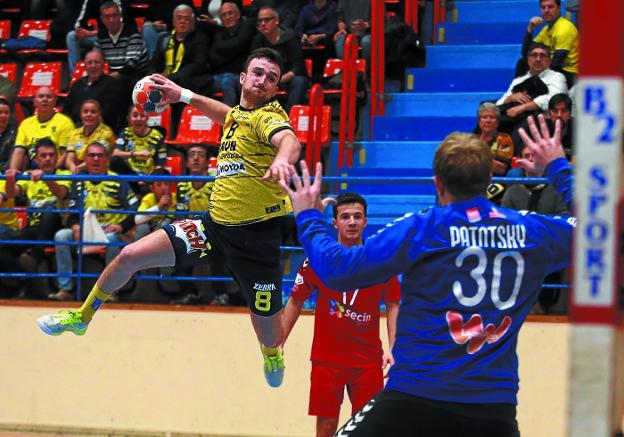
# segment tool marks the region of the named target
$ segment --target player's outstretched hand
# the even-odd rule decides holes
[[[320,162],[316,164],[314,182],[310,184],[310,175],[306,163],[303,159],[300,163],[302,177],[301,180],[297,177],[292,178],[294,190],[290,188],[289,180],[284,178],[280,180],[280,185],[289,196],[291,200],[295,214],[307,209],[315,208],[322,212],[330,204],[336,201],[331,198],[321,199],[320,195],[322,180],[322,165]]]
[[[164,76],[160,74],[152,74],[150,78],[154,84],[153,87],[160,90],[163,94],[166,103],[174,103],[179,102],[182,90],[182,87],[178,85],[174,82]]]
[[[516,163],[526,170],[543,172],[544,168],[552,161],[561,157],[566,157],[561,144],[561,123],[558,119],[555,123],[555,131],[553,136],[550,135],[544,116],[538,114],[539,130],[532,115],[528,119],[530,135],[522,127],[519,132],[525,146],[529,148],[534,158],[532,162],[526,159],[519,159]]]
[[[289,180],[292,176],[296,175],[296,172],[294,166],[290,164],[286,159],[281,159],[280,160],[278,156],[273,162],[264,175],[263,174],[262,180],[266,180],[271,179],[277,182],[284,180]]]

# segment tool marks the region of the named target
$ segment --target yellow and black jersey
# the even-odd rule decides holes
[[[61,201],[52,193],[47,184],[42,180],[37,181],[27,180],[18,180],[17,184],[21,191],[28,199],[28,208],[46,209],[59,208],[63,206]],[[36,225],[40,222],[41,213],[37,212],[32,212],[28,214],[28,221],[30,227]],[[69,193],[72,183],[70,180],[59,180],[55,182],[61,186],[66,187]],[[60,175],[70,175],[71,171],[57,169],[53,174]]]
[[[138,210],[141,211],[149,210],[151,208],[158,205],[159,201],[156,197],[154,193],[150,192],[144,196],[141,200]],[[159,214],[149,222],[152,227],[156,227],[161,226],[165,219],[176,220],[174,215],[169,216],[163,214]],[[170,204],[167,210],[170,211],[175,211],[177,207],[173,204]]]
[[[99,123],[98,125],[90,135],[85,135],[83,127],[77,128],[73,131],[68,142],[67,151],[75,153],[76,157],[79,161],[84,161],[84,156],[88,145],[94,142],[98,142],[104,145],[107,150],[112,154],[112,148],[115,147],[115,140],[116,138],[111,128],[103,123]]]
[[[552,25],[547,25],[539,32],[533,41],[541,43],[549,47],[553,55],[558,51],[568,51],[563,68],[565,71],[576,74],[578,73],[579,51],[579,34],[575,25],[570,21],[563,17],[559,17]]]
[[[128,152],[137,152],[147,150],[151,152],[150,158],[134,157],[128,158],[128,163],[135,172],[141,174],[151,174],[157,166],[161,166],[165,164],[166,160],[166,146],[164,142],[164,136],[159,130],[152,128],[147,135],[140,137],[130,127],[126,127],[116,141],[116,148],[121,151]]]
[[[91,208],[94,210],[110,210],[121,209],[125,210],[136,209],[138,205],[138,200],[126,181],[78,181],[73,184],[69,205],[70,208],[77,208],[80,194],[84,190],[84,209]],[[126,219],[127,214],[96,213],[100,225],[119,224]],[[109,170],[107,175],[118,175]]]
[[[18,221],[15,212],[0,212],[0,225],[5,225],[9,227],[13,230],[16,230],[18,227]],[[2,195],[2,199],[6,199],[0,203],[0,208],[14,208],[15,204],[14,199],[7,199],[5,194],[6,190],[6,180],[0,180],[0,194]]]
[[[15,143],[16,147],[20,147],[25,148],[30,159],[34,159],[35,150],[34,146],[37,141],[42,138],[49,137],[55,144],[58,150],[66,148],[70,137],[75,127],[71,119],[63,113],[56,113],[47,121],[42,123],[38,119],[36,114],[23,120],[19,125]]]
[[[227,225],[238,225],[256,222],[287,214],[292,210],[290,200],[278,183],[272,180],[261,180],[275,158],[278,149],[270,142],[273,135],[285,129],[292,129],[287,115],[278,102],[274,100],[259,108],[247,110],[237,105],[228,112],[225,122],[218,155],[218,168],[210,203],[210,215],[214,222]]]
[[[215,182],[206,182],[202,184],[200,188],[195,188],[192,181],[185,181],[177,183],[176,196],[176,209],[179,211],[198,211],[207,212],[208,210],[213,186]],[[190,215],[194,217],[197,215]]]

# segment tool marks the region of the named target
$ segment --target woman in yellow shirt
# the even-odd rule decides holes
[[[67,150],[67,160],[66,165],[73,174],[79,173],[84,166],[84,154],[88,145],[96,141],[102,143],[111,153],[114,146],[116,138],[111,128],[102,122],[100,103],[95,100],[89,99],[83,102],[80,108],[80,117],[82,126],[74,130],[70,138]]]

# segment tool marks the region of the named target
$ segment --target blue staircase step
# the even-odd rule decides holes
[[[387,102],[385,108],[385,115],[446,116],[474,116],[480,103],[486,100],[497,100],[503,94],[504,90],[498,92],[467,92],[445,93],[403,93],[391,94],[391,101]]]
[[[438,145],[438,141],[430,142],[404,141],[366,141],[359,144],[361,148],[360,153],[355,155],[354,164],[354,168],[361,168],[372,169],[374,173],[379,169],[421,169],[430,170],[432,166],[433,156]]]
[[[467,2],[461,1],[455,2],[459,22],[507,22],[511,21],[518,22],[524,22],[526,26],[530,17],[539,15],[540,11],[538,2],[533,0],[515,0],[511,1],[499,0],[494,1]]]
[[[368,205],[368,225],[363,236],[366,238],[378,231],[393,221],[409,212],[416,212],[436,205],[436,195],[419,195],[404,194],[400,195],[365,195]]]
[[[374,194],[393,195],[401,195],[405,194],[414,195],[424,195],[431,196],[435,195],[435,189],[432,182],[422,183],[399,183],[392,178],[401,177],[426,177],[431,178],[433,174],[430,161],[428,168],[405,168],[410,165],[407,161],[404,168],[377,168],[356,167],[340,170],[340,176],[367,177],[373,177],[378,178],[381,182],[349,182],[340,184],[340,191],[355,191],[364,195]]]
[[[507,89],[514,76],[514,70],[510,67],[503,69],[476,69],[468,68],[461,70],[455,69],[433,68],[409,68],[406,72],[406,91],[416,92],[498,92],[502,95]]]
[[[526,32],[527,22],[507,22],[485,23],[460,22],[456,23],[441,23],[438,28],[444,29],[444,41],[439,42],[448,45],[455,44],[516,44],[521,43]]]
[[[443,45],[429,46],[427,49],[427,68],[440,69],[507,69],[514,68],[518,60],[521,56],[521,40],[518,44],[462,45]]]
[[[476,117],[426,117],[404,116],[379,116],[375,118],[374,125],[373,140],[410,141],[440,141],[450,133],[456,131],[471,132],[474,128],[476,124]]]

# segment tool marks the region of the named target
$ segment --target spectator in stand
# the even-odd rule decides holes
[[[10,102],[6,99],[0,96],[0,172],[4,172],[9,166],[12,151],[15,144],[17,129],[15,125],[11,123],[12,112]]]
[[[280,18],[280,25],[285,28],[294,30],[298,18],[301,10],[305,4],[309,3],[309,0],[254,0],[253,2],[252,9],[255,13],[251,16],[256,17],[259,10],[264,7],[270,7],[276,10]]]
[[[532,42],[542,43],[550,48],[552,59],[550,69],[562,73],[566,78],[568,88],[572,87],[576,80],[578,72],[579,50],[579,36],[577,28],[572,22],[561,16],[561,0],[540,0],[541,17],[532,17],[528,24],[522,47],[523,58],[519,62],[516,71],[517,77],[527,72],[527,53]],[[535,28],[545,22],[546,24],[534,39],[533,32]]]
[[[118,173],[125,174],[143,174],[148,175],[152,173],[156,168],[161,167],[165,164],[167,155],[163,133],[156,128],[152,128],[147,125],[147,116],[135,106],[131,106],[128,112],[128,126],[120,133],[119,137],[116,141],[116,145],[111,162],[111,169]],[[138,192],[139,185],[131,182],[131,186]]]
[[[566,94],[561,93],[553,96],[548,103],[548,110],[546,113],[546,125],[551,135],[554,134],[556,120],[560,120],[561,126],[561,136],[560,140],[567,159],[573,163],[573,144],[574,120],[571,115],[572,105],[572,99]],[[519,128],[512,133],[512,138],[515,146],[516,154],[523,149],[524,145],[519,133]],[[523,173],[522,169],[515,169],[513,174],[507,176],[522,177]],[[528,132],[529,127],[527,119],[521,126],[524,130]]]
[[[11,156],[9,168],[15,170],[20,171],[30,168],[34,168],[35,144],[41,138],[49,137],[57,147],[60,162],[64,162],[67,145],[71,134],[75,127],[71,119],[62,113],[56,112],[55,107],[58,98],[49,87],[42,87],[37,90],[33,100],[35,114],[23,120],[18,127],[14,150]]]
[[[129,92],[136,81],[146,74],[148,63],[147,49],[141,35],[134,25],[123,22],[119,5],[112,1],[106,1],[100,7],[100,17],[105,26],[99,29],[94,47],[101,51],[109,65],[110,76],[123,79]]]
[[[155,181],[149,183],[150,192],[143,197],[139,206],[138,211],[149,212],[176,211],[176,207],[173,201],[170,189],[170,182],[166,181]],[[134,237],[134,241],[136,241],[152,232],[154,230],[162,227],[172,222],[176,217],[159,214],[137,214],[134,219],[136,226]],[[152,174],[152,176],[162,176],[160,175],[170,176],[170,172],[163,168],[158,168]]]
[[[476,132],[481,140],[485,142],[489,147],[492,153],[493,159],[493,164],[492,171],[494,175],[501,176],[505,176],[511,166],[511,162],[514,155],[514,145],[512,139],[508,134],[498,131],[500,111],[496,105],[490,102],[484,102],[479,106],[478,113],[478,127]]]
[[[123,113],[118,108],[127,108],[130,103],[130,95],[124,87],[122,82],[104,73],[105,60],[101,52],[97,50],[91,50],[84,57],[86,75],[74,83],[71,87],[68,95],[63,104],[62,112],[70,117],[77,126],[80,122],[80,108],[85,100],[96,100],[100,104],[103,121],[116,132],[121,128],[123,121]]]
[[[246,58],[250,52],[251,42],[256,32],[254,28],[245,20],[241,19],[241,14],[238,6],[233,2],[223,2],[219,10],[219,14],[223,27],[214,35],[214,39],[209,49],[208,62],[211,67],[212,81],[210,92],[223,92],[222,102],[232,107],[239,103],[240,89],[240,72],[243,68]]]
[[[208,35],[211,39],[212,35],[219,31],[223,24],[220,14],[220,9],[223,4],[227,2],[231,2],[235,3],[239,10],[242,10],[242,0],[203,0],[197,15],[197,22],[198,30]]]
[[[83,50],[89,50],[93,48],[95,43],[98,32],[96,28],[89,29],[89,21],[93,19],[97,20],[98,28],[102,29],[104,25],[100,13],[100,5],[110,2],[107,0],[83,0],[82,4],[79,9],[78,17],[74,25],[74,30],[67,33],[66,40],[66,46],[68,50],[68,66],[71,76],[75,68],[76,63],[81,59]],[[128,20],[129,0],[115,0],[122,14],[123,20]]]
[[[84,157],[87,146],[96,141],[104,145],[110,153],[115,146],[115,142],[116,138],[111,128],[102,121],[101,111],[99,103],[95,100],[90,99],[84,101],[80,108],[80,115],[82,126],[75,129],[70,138],[67,149],[67,156],[66,167],[74,174],[85,171]]]
[[[328,58],[335,56],[333,38],[337,30],[337,23],[338,17],[335,3],[328,0],[313,0],[302,9],[298,18],[295,28],[297,34],[301,41],[303,48],[312,48],[317,49],[308,55],[313,57],[315,68],[314,77],[321,77],[324,66]]]
[[[282,56],[283,62],[283,73],[280,79],[279,88],[288,92],[286,103],[283,108],[288,113],[293,105],[304,103],[309,81],[306,75],[305,67],[301,44],[294,31],[280,26],[280,21],[278,13],[275,9],[268,7],[264,7],[259,10],[258,14],[257,23],[260,34],[256,35],[252,42],[252,50],[261,47],[267,47],[275,50]]]
[[[318,278],[306,258],[299,270],[289,299],[284,310],[285,342],[299,317],[305,301],[316,291],[316,306],[311,360],[312,364],[309,407],[308,414],[316,416],[316,437],[329,437],[334,435],[338,427],[340,408],[346,387],[351,403],[352,416],[358,411],[374,396],[384,388],[384,371],[395,363],[391,350],[394,344],[400,297],[400,286],[396,276],[382,283],[365,288],[339,291],[326,287]],[[347,248],[364,244],[362,235],[367,223],[366,214],[367,205],[365,199],[357,193],[343,193],[335,200],[333,225],[338,230],[338,242]],[[387,306],[387,326],[389,349],[384,353],[379,334],[381,301]]]
[[[6,77],[0,74],[0,97],[8,101],[12,107],[15,105],[17,97],[18,90],[16,84],[12,81]]]
[[[194,5],[192,1],[178,0],[162,0],[150,2],[145,13],[145,20],[143,24],[142,32],[149,58],[153,57],[156,50],[159,39],[170,31],[173,27],[172,17],[174,9],[178,6],[184,4],[190,6]]]
[[[95,210],[125,210],[136,209],[138,202],[134,193],[126,182],[106,180],[108,181],[77,181],[73,183],[70,197],[69,208],[75,208],[78,204],[79,196],[84,195],[84,209],[91,208]],[[68,220],[68,227],[57,231],[54,237],[56,244],[56,251],[57,273],[62,274],[70,274],[72,270],[72,260],[70,247],[61,243],[72,241],[79,241],[80,234],[79,219],[77,215],[72,215]],[[109,242],[120,242],[124,236],[134,225],[134,215],[111,213],[99,213],[95,214],[106,235]],[[107,147],[95,141],[87,147],[85,160],[88,175],[117,175],[109,170],[109,156]],[[49,299],[66,301],[74,298],[73,289],[74,280],[70,277],[58,277],[59,291],[48,296]],[[107,246],[106,253],[106,265],[120,252],[120,246]]]
[[[346,36],[349,32],[358,37],[359,43],[361,47],[362,58],[366,59],[367,68],[370,68],[370,55],[371,45],[370,24],[371,4],[370,0],[338,0],[338,5],[337,9],[338,17],[338,30],[334,36],[334,41],[337,57],[342,59],[344,56],[344,47]]]
[[[199,92],[198,83],[198,77],[207,72],[206,65],[209,44],[204,34],[195,30],[195,16],[191,7],[184,4],[176,7],[173,12],[173,29],[170,34],[163,35],[159,40],[157,48],[152,60],[151,71],[155,73],[159,73],[166,77],[195,92]],[[174,124],[176,125],[185,104],[174,104]]]
[[[29,208],[41,210],[36,212],[29,212],[27,216],[27,226],[8,233],[5,238],[13,240],[40,240],[47,241],[52,240],[55,234],[62,226],[62,216],[57,213],[45,212],[46,209],[60,208],[67,197],[71,186],[71,181],[67,180],[52,181],[48,180],[42,180],[42,175],[68,175],[69,171],[57,169],[57,146],[48,138],[42,138],[35,143],[35,160],[38,166],[30,175],[30,180],[21,180],[16,183],[15,172],[7,171],[6,188],[5,192],[11,198],[18,196],[25,196]],[[45,258],[42,245],[6,245],[3,250],[18,259],[23,270],[32,273],[37,271],[37,267]],[[25,287],[18,297],[23,298],[46,298],[38,292],[37,287]]]
[[[551,61],[549,48],[542,43],[533,43],[529,49],[528,56],[529,72],[525,75],[514,79],[505,94],[496,102],[501,112],[500,126],[502,131],[510,133],[519,126],[531,115],[547,109],[550,98],[556,94],[567,93],[567,87],[565,77],[560,73],[554,71],[549,68]]]
[[[7,239],[7,235],[13,231],[17,230],[19,225],[15,212],[0,212],[0,239]],[[0,208],[15,208],[15,193],[11,193],[7,194],[6,184],[6,180],[0,180]],[[1,257],[0,260],[3,260],[7,257]],[[1,247],[0,251],[2,251]]]
[[[52,19],[51,29],[51,40],[48,45],[50,47],[56,47],[60,48],[64,47],[66,35],[72,30],[81,6],[82,0],[31,0],[22,2],[22,16],[32,20],[39,20]],[[50,11],[54,6],[55,12]]]

